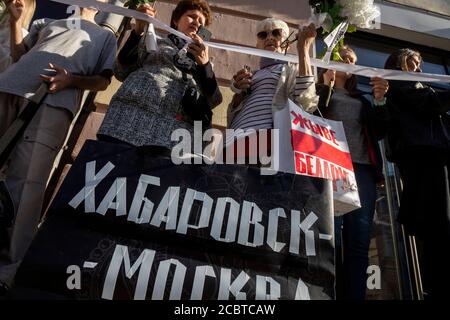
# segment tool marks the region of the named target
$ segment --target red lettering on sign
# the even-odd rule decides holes
[[[311,131],[316,135],[324,138],[329,141],[330,141],[337,146],[339,146],[339,144],[336,138],[335,133],[334,131],[330,130],[326,127],[319,124],[317,124],[313,122],[309,119],[305,118],[300,114],[296,113],[292,110],[291,113],[294,117],[293,122],[294,125],[299,125],[303,129],[307,129]]]
[[[304,155],[300,153],[296,153],[296,158],[295,156],[296,161],[295,162],[296,168],[296,172],[300,174],[306,174],[306,164],[304,160]]]

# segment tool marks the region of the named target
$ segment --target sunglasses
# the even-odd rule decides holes
[[[275,29],[271,31],[270,32],[274,38],[281,38],[282,36],[282,29]],[[269,33],[269,32],[265,31],[262,31],[258,33],[257,32],[257,36],[260,40],[264,40],[268,37]]]

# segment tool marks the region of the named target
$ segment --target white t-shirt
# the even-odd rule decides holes
[[[40,76],[50,63],[60,66],[77,75],[97,75],[106,70],[112,70],[115,59],[117,45],[115,36],[112,32],[102,28],[94,23],[84,20],[80,20],[80,28],[73,28],[73,20],[69,18],[60,20],[43,19],[35,21],[30,28],[30,32],[24,40],[25,45],[29,51],[16,63],[12,65],[0,75],[0,92],[4,92],[27,98],[30,98],[42,83]],[[64,108],[75,114],[80,104],[82,91],[74,88],[69,88],[53,94],[49,94],[43,102],[51,106]]]

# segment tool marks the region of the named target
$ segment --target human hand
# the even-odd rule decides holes
[[[372,77],[370,83],[372,85],[372,89],[374,98],[377,101],[382,101],[384,98],[389,89],[389,83],[387,80],[377,77]]]
[[[151,17],[155,17],[157,12],[150,4],[144,4],[139,6],[136,10],[140,12],[142,12],[150,16]],[[148,22],[146,21],[136,19],[136,24],[135,22],[134,30],[136,34],[141,35],[144,31],[145,28],[148,24]]]
[[[314,42],[317,35],[316,27],[312,22],[310,25],[302,27],[299,31],[297,35],[297,48],[299,55],[302,54],[308,54],[311,46]]]
[[[208,48],[204,43],[202,38],[196,34],[192,35],[193,42],[189,44],[188,49],[187,47],[187,52],[191,54],[195,57],[197,64],[202,65],[206,65],[209,61],[209,57]]]
[[[329,69],[331,70],[328,70],[323,74],[324,82],[325,85],[330,86],[331,84],[331,82],[335,82],[336,74],[336,72],[337,71]]]
[[[233,76],[234,87],[240,90],[246,90],[250,88],[252,84],[252,78],[253,74],[245,68],[240,70]]]
[[[10,0],[9,2],[5,1],[8,11],[10,15],[10,22],[13,23],[18,23],[22,21],[24,17],[24,13],[26,4],[25,5],[25,0]]]
[[[48,92],[51,93],[55,93],[64,89],[72,86],[73,79],[71,73],[65,69],[56,65],[49,63],[50,70],[51,69],[52,69],[56,71],[56,75],[52,76],[44,75],[42,74],[40,75],[42,80],[48,83]]]

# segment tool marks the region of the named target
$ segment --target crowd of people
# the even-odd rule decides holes
[[[192,132],[194,120],[211,125],[211,110],[222,103],[222,96],[210,60],[208,48],[197,32],[212,23],[211,9],[205,0],[181,0],[173,11],[170,23],[172,27],[192,39],[191,44],[172,34],[159,38],[151,50],[146,44],[146,23],[138,20],[128,32],[118,53],[115,34],[95,24],[96,9],[90,7],[81,9],[80,28],[71,28],[67,20],[35,20],[27,31],[35,5],[35,0],[5,0],[0,22],[0,137],[19,116],[43,81],[48,85],[48,93],[1,170],[0,205],[0,294],[6,294],[13,285],[16,272],[34,236],[40,220],[46,184],[55,157],[62,145],[74,115],[81,106],[81,98],[83,90],[100,91],[107,89],[113,75],[123,83],[112,98],[97,136],[99,140],[138,147],[147,146],[170,149],[174,143],[170,138],[173,130],[181,128]],[[429,298],[449,296],[449,280],[443,278],[447,272],[443,263],[450,254],[450,115],[450,91],[437,91],[418,82],[389,81],[376,77],[371,79],[372,94],[368,95],[358,89],[356,75],[332,70],[321,70],[316,83],[309,56],[317,35],[315,26],[311,24],[298,30],[296,37],[297,64],[262,57],[257,71],[246,68],[237,71],[229,83],[234,95],[227,111],[227,127],[235,129],[274,129],[272,113],[286,106],[289,98],[306,111],[334,120],[342,121],[350,150],[362,207],[335,219],[337,299],[365,299],[369,248],[376,197],[376,187],[383,179],[383,163],[378,141],[385,139],[387,158],[398,166],[403,183],[399,220],[410,234],[423,241],[423,274]],[[258,22],[255,37],[256,48],[273,52],[285,52],[291,44],[289,27],[286,22],[275,18],[268,18]],[[391,54],[384,68],[420,73],[422,60],[419,52],[407,48]],[[358,56],[349,46],[342,46],[339,53],[344,63],[355,64]],[[157,12],[150,4],[139,5],[137,10],[155,18]],[[14,218],[7,222],[8,213]]]

